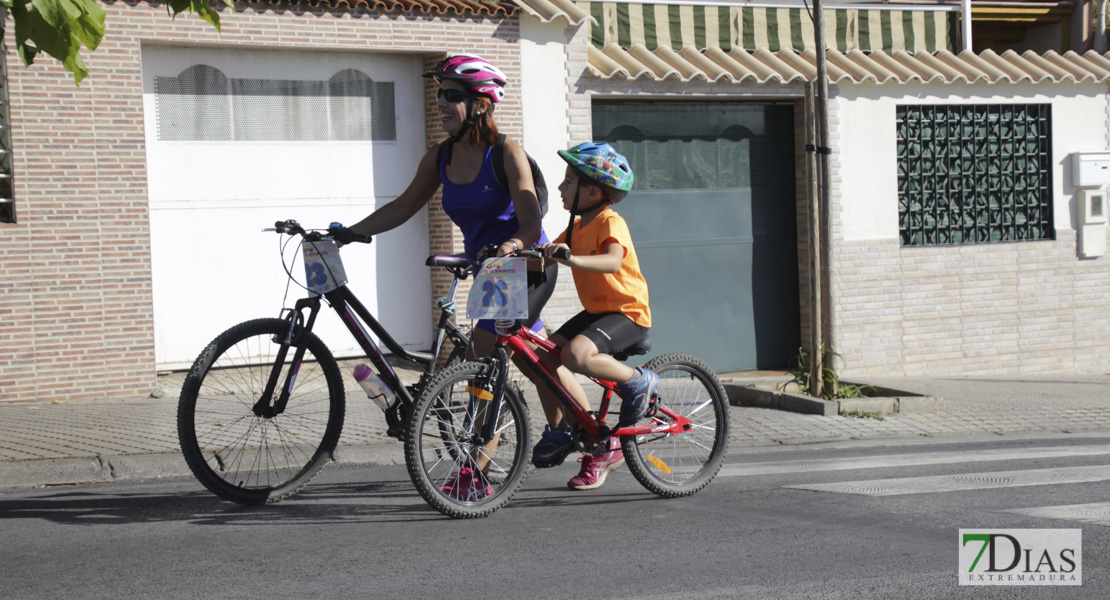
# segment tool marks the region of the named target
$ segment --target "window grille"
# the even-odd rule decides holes
[[[6,61],[6,54],[0,46],[0,223],[15,223],[16,219],[14,197],[14,177],[10,120],[10,110]]]
[[[1007,104],[1003,105],[906,105],[897,107],[898,196],[901,246],[955,245],[1054,239],[1052,196],[1051,133],[1050,104]]]
[[[369,141],[397,140],[394,82],[376,82],[360,71],[347,69],[324,81],[230,78],[212,66],[199,64],[188,68],[175,77],[155,77],[155,97],[158,139],[165,141]]]

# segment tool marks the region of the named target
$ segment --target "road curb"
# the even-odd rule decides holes
[[[7,488],[52,486],[151,478],[193,476],[180,452],[37,459],[0,462],[0,489]],[[340,445],[333,455],[334,462],[341,465],[391,465],[404,464],[403,445],[395,443],[362,445]]]
[[[131,479],[182,476],[190,474],[188,467],[180,453],[151,453],[145,454],[38,459],[15,461],[0,462],[0,488],[49,486]]]
[[[797,413],[824,416],[832,416],[852,412],[875,412],[883,414],[898,414],[928,412],[939,410],[945,406],[943,398],[919,395],[903,391],[871,386],[879,396],[854,399],[834,400],[824,400],[805,395],[786,392],[780,390],[725,381],[725,387],[730,403],[739,406],[747,406],[778,409]]]

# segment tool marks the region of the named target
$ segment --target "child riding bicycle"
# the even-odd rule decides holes
[[[544,353],[542,359],[553,373],[562,365],[572,372],[619,383],[618,394],[622,399],[618,427],[630,426],[643,418],[658,381],[657,374],[640,367],[634,369],[615,359],[612,355],[645,341],[651,324],[647,284],[642,274],[626,222],[611,207],[626,196],[633,184],[633,174],[626,158],[607,144],[585,143],[557,153],[569,164],[559,189],[564,205],[576,219],[554,242],[543,245],[545,255],[571,268],[578,294],[584,310],[564,324],[550,339],[563,349],[560,354]],[[570,423],[563,417],[552,418],[554,411],[548,410],[549,423],[533,452],[533,463],[540,468],[560,465],[574,447]],[[618,438],[611,438],[608,452],[598,456],[583,455],[580,473],[568,482],[568,487],[579,490],[600,488],[608,473],[625,463]],[[575,377],[560,377],[569,392],[589,411],[589,403],[585,391]],[[557,258],[555,252],[570,248],[570,258]]]

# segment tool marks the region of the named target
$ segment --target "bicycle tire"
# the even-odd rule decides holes
[[[630,472],[647,490],[664,497],[679,497],[693,494],[708,485],[720,470],[727,452],[729,437],[729,408],[725,389],[710,367],[695,357],[683,354],[666,354],[649,361],[644,367],[658,374],[660,379],[654,397],[669,409],[693,421],[693,429],[677,434],[660,433],[621,437],[622,450]],[[665,425],[670,420],[658,410],[653,418],[654,424]]]
[[[528,407],[518,387],[507,382],[501,405],[498,443],[494,449],[478,444],[475,436],[493,403],[475,399],[467,387],[488,388],[491,366],[483,362],[466,362],[443,370],[432,380],[414,407],[405,441],[406,464],[413,483],[426,502],[440,512],[453,518],[478,518],[488,516],[505,505],[519,489],[525,478],[531,445],[530,417]],[[482,459],[488,461],[488,467],[481,466]],[[465,470],[472,472],[468,481]]]
[[[264,504],[278,502],[298,492],[313,479],[333,455],[344,421],[345,399],[341,374],[336,360],[321,340],[309,331],[301,335],[307,350],[284,413],[270,417],[256,415],[254,409],[273,367],[278,343],[288,332],[289,322],[279,319],[258,319],[235,325],[215,338],[198,356],[184,382],[178,408],[179,441],[186,462],[197,479],[218,497],[241,504]],[[284,384],[295,346],[290,348],[277,388]]]

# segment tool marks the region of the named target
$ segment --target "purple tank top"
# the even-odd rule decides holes
[[[473,260],[485,245],[503,243],[518,231],[519,225],[509,191],[497,181],[492,164],[492,148],[488,148],[477,176],[473,182],[466,184],[455,184],[448,179],[445,170],[445,159],[440,161],[438,168],[443,187],[442,200],[443,210],[460,229],[464,237],[464,247],[467,257]],[[539,243],[545,243],[549,240],[542,228]]]

